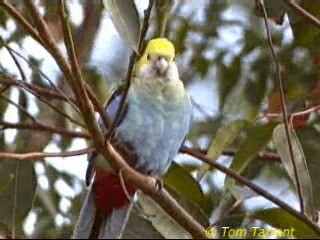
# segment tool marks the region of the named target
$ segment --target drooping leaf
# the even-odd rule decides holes
[[[247,138],[241,143],[237,152],[234,157],[230,168],[239,174],[247,167],[250,162],[259,151],[271,140],[272,136],[273,129],[276,127],[277,123],[271,122],[264,125],[258,125],[253,128],[249,133]],[[226,187],[229,188],[235,182],[229,178],[225,179]]]
[[[136,211],[132,211],[129,218],[128,222],[122,236],[123,239],[162,239],[164,238],[158,230],[153,226],[151,221],[144,217],[139,215]]]
[[[315,208],[320,209],[320,173],[319,175],[320,163],[319,159],[320,153],[320,138],[318,130],[317,132],[313,127],[310,127],[306,128],[297,130],[297,134],[303,149],[307,162],[309,172],[311,179],[313,192],[313,196]]]
[[[164,177],[163,179],[164,183],[174,190],[177,194],[186,199],[196,204],[201,207],[205,204],[205,198],[200,186],[198,182],[193,178],[189,172],[177,164],[173,162],[168,172]]]
[[[15,228],[18,235],[23,235],[22,231],[23,227],[22,225],[25,218],[32,207],[32,205],[34,198],[36,182],[34,172],[33,166],[33,162],[29,161],[24,162],[6,161],[1,161],[0,166],[0,191],[0,214],[1,218],[0,221],[11,229],[12,227],[12,223],[15,223]]]
[[[190,239],[191,237],[189,233],[184,229],[173,219],[153,200],[147,196],[143,194],[140,194],[138,202],[142,208],[143,212],[148,218],[152,223],[155,228],[166,238],[173,239]]]
[[[297,169],[298,179],[300,186],[300,190],[302,194],[305,209],[305,213],[310,217],[314,214],[314,210],[312,192],[311,181],[306,161],[300,142],[293,128],[289,128],[289,133],[292,146],[294,161]],[[288,140],[286,134],[285,126],[286,125],[282,124],[277,126],[274,130],[273,134],[273,138],[277,151],[286,170],[288,174],[297,188],[293,165],[291,157],[289,150]]]
[[[241,129],[248,127],[250,124],[248,121],[244,120],[236,120],[225,127],[221,129],[219,129],[213,141],[210,146],[208,151],[207,156],[212,159],[215,159],[220,156],[226,146],[227,146],[233,142],[237,136]]]
[[[140,36],[140,32],[141,26],[139,15],[136,7],[134,1],[130,0],[105,0],[104,2],[107,8],[111,13],[113,23],[119,34],[128,44],[131,47],[138,53],[138,47]]]

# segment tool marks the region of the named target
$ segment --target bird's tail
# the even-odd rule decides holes
[[[77,221],[73,234],[72,239],[87,239],[91,238],[106,239],[113,239],[120,238],[128,220],[133,203],[129,203],[118,209],[113,209],[111,213],[107,215],[99,213],[96,208],[96,205],[92,189],[92,187],[89,187],[88,191]]]
[[[120,178],[117,174],[110,172],[106,172],[100,169],[97,169],[95,175],[94,180],[90,185],[76,224],[72,238],[87,239],[89,238],[110,239],[120,238],[128,220],[132,206],[132,201],[130,201],[136,190],[132,185],[126,183],[122,186]]]

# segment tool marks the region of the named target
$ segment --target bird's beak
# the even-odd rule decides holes
[[[156,66],[160,74],[164,74],[167,69],[169,64],[167,59],[164,57],[160,57],[156,62]]]

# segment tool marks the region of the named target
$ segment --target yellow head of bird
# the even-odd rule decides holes
[[[149,63],[149,61],[153,61],[160,60],[156,62],[158,68],[160,69],[164,69],[168,63],[172,62],[174,60],[175,56],[175,49],[173,44],[168,39],[164,38],[157,38],[150,40],[143,54],[137,64],[136,68],[136,72],[139,72],[144,66],[145,65]]]

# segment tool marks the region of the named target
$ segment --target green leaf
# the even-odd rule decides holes
[[[312,218],[314,209],[311,182],[307,165],[303,150],[301,146],[298,138],[294,130],[290,128],[289,130],[295,164],[298,171],[297,172],[300,185],[300,190],[302,194],[305,208],[305,212],[308,216]],[[288,174],[297,188],[296,183],[291,156],[290,157],[289,147],[288,143],[284,124],[282,124],[277,126],[274,130],[273,134],[273,138],[277,151],[286,170]]]
[[[310,176],[311,177],[313,192],[313,197],[316,210],[320,210],[320,173],[319,175],[320,163],[319,159],[320,153],[320,149],[319,145],[320,139],[319,132],[314,130],[316,129],[315,128],[310,126],[306,128],[297,130],[297,134],[299,138],[306,158]]]
[[[111,13],[113,23],[119,34],[123,39],[127,41],[128,45],[133,48],[138,53],[138,45],[139,45],[141,25],[139,15],[136,7],[133,0],[104,0],[105,4],[107,8]]]
[[[140,204],[144,214],[147,216],[152,223],[155,228],[166,238],[173,239],[190,239],[191,237],[189,233],[184,229],[173,219],[153,200],[149,197],[143,194],[140,194],[138,200],[138,204]]]
[[[201,207],[205,204],[205,197],[199,184],[191,175],[189,172],[177,164],[173,162],[167,173],[164,177],[163,179],[164,183],[174,190],[177,194]]]
[[[145,218],[141,216],[139,216],[137,212],[133,210],[130,215],[128,222],[122,235],[123,240],[124,239],[164,239],[164,238],[161,234],[152,224],[152,222]]]
[[[218,130],[218,131],[214,139],[209,148],[207,155],[210,158],[215,160],[219,157],[225,148],[227,146],[231,144],[235,139],[238,135],[240,131],[244,128],[248,127],[250,124],[248,121],[244,120],[236,120],[225,127]]]
[[[239,174],[247,167],[250,162],[263,147],[271,140],[272,136],[273,129],[276,127],[277,123],[272,122],[264,125],[258,125],[253,128],[249,133],[247,138],[242,142],[237,152],[234,157],[230,168]],[[226,178],[226,188],[230,188],[235,181],[228,178]]]
[[[208,203],[202,206],[199,206],[185,198],[180,195],[168,186],[166,185],[165,187],[169,194],[177,201],[179,205],[185,209],[195,220],[203,226],[206,227],[210,225],[209,222],[208,217],[204,211],[207,211],[207,207]],[[207,201],[209,200],[207,199],[206,199]]]
[[[31,208],[34,200],[35,191],[36,187],[36,180],[34,172],[33,161],[2,161],[0,164],[0,191],[0,209],[1,217],[0,221],[5,224],[11,229],[13,221],[12,217],[15,216],[15,228],[18,232],[20,234],[23,228],[22,224]]]
[[[276,208],[274,209],[270,209],[258,211],[251,215],[250,214],[250,218],[258,219],[263,221],[280,230],[289,229],[289,230],[293,229],[293,233],[294,237],[298,238],[307,239],[305,238],[312,239],[314,238],[319,239],[319,235],[311,228],[305,223],[295,217],[283,209]]]

